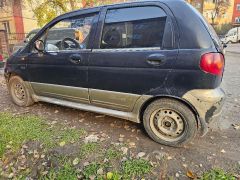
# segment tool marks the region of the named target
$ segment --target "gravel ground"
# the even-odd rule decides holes
[[[53,105],[45,103],[39,103],[27,108],[21,108],[13,104],[10,99],[3,77],[0,74],[0,111],[5,112],[5,111],[17,114],[32,114],[43,117],[50,121],[68,122],[69,126],[75,126],[78,128],[83,128],[90,133],[105,133],[109,136],[111,141],[117,143],[121,134],[125,135],[124,142],[134,142],[136,145],[136,152],[144,152],[148,154],[156,151],[163,154],[167,154],[169,158],[166,160],[166,164],[159,171],[175,177],[177,175],[178,179],[187,179],[186,172],[190,170],[195,173],[201,173],[213,167],[219,167],[228,170],[232,170],[239,174],[240,174],[240,129],[238,130],[234,129],[233,124],[240,124],[239,118],[240,104],[240,72],[238,67],[240,67],[240,59],[236,56],[228,55],[226,59],[226,66],[223,86],[226,92],[227,97],[225,105],[223,109],[223,114],[222,119],[213,126],[213,130],[208,133],[204,138],[197,137],[193,143],[183,148],[173,148],[160,145],[152,141],[146,134],[141,125],[129,122],[119,119],[107,116],[72,109]]]

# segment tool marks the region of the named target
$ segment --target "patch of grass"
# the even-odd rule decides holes
[[[81,129],[80,130],[74,129],[66,129],[62,131],[58,131],[58,133],[55,132],[55,134],[59,137],[60,137],[59,141],[61,142],[65,141],[63,142],[73,142],[77,141],[80,137],[86,133],[85,130]]]
[[[127,160],[127,161],[123,163],[123,172],[124,178],[141,177],[146,174],[147,174],[151,171],[152,167],[148,161],[141,159],[135,159],[133,160]]]
[[[57,170],[56,170],[52,168],[48,174],[44,176],[40,177],[40,180],[67,180],[65,179],[70,180],[77,180],[78,178],[78,174],[75,168],[72,166],[70,161],[68,162],[64,162],[62,167],[61,167]]]
[[[96,143],[85,143],[87,144],[82,144],[82,146],[80,148],[80,158],[84,158],[97,150],[98,146],[98,144]]]
[[[118,150],[115,149],[115,148],[111,148],[107,150],[106,154],[106,158],[110,160],[115,159],[117,159],[121,157],[122,156],[122,152]]]
[[[203,174],[203,177],[202,175],[201,180],[236,180],[236,178],[230,173],[225,172],[224,170],[218,169],[215,169],[211,170]]]
[[[92,163],[87,166],[83,169],[83,173],[84,179],[89,179],[91,175],[92,176],[97,176],[97,172],[100,167],[100,164],[93,162],[95,163]]]
[[[82,130],[72,129],[60,130],[60,127],[56,126],[49,130],[49,125],[40,118],[33,116],[23,116],[15,117],[9,114],[4,113],[0,113],[0,158],[6,150],[8,145],[14,151],[18,150],[21,145],[25,142],[30,141],[38,141],[50,148],[58,145],[55,138],[60,137],[60,141],[65,141],[66,143],[77,140],[83,135],[84,131]]]

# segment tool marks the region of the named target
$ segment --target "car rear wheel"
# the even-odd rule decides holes
[[[35,103],[34,102],[32,99],[31,94],[25,85],[23,80],[20,77],[16,76],[12,76],[9,81],[9,84],[8,84],[10,95],[12,100],[16,105],[24,107],[29,106]]]
[[[170,99],[159,99],[150,104],[146,109],[143,116],[143,123],[146,131],[151,138],[155,141],[161,144],[171,146],[178,147],[176,146],[181,146],[192,140],[195,136],[197,132],[197,122],[195,116],[191,110],[184,104],[176,100]]]

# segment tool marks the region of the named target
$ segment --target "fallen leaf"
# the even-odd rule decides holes
[[[141,157],[145,156],[146,153],[144,152],[140,152],[140,154],[139,152],[137,156],[140,158],[143,158]]]
[[[104,173],[102,168],[101,168],[97,170],[97,174],[102,175]]]
[[[233,128],[236,130],[240,130],[240,124],[232,124]]]
[[[62,148],[66,143],[67,142],[63,141],[59,143],[59,144]]]
[[[194,175],[192,171],[188,171],[187,174],[188,177],[192,179],[196,179],[197,177],[195,174]]]
[[[78,164],[79,162],[79,158],[75,158],[73,161],[73,164],[74,166]]]
[[[112,172],[108,172],[107,175],[107,179],[112,179],[113,177],[113,173]]]
[[[180,177],[179,173],[176,173],[175,175],[177,178]]]
[[[221,153],[225,153],[227,152],[223,149],[222,148]]]

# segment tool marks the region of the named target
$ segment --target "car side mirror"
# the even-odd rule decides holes
[[[35,49],[40,52],[44,52],[45,47],[44,46],[44,42],[41,40],[37,40],[35,43]]]

